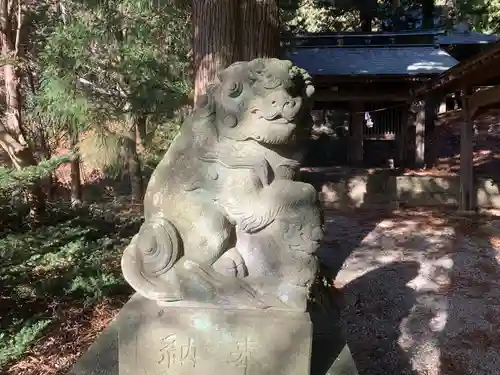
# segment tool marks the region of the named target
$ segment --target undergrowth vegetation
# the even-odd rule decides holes
[[[81,205],[73,206],[60,192],[51,200],[46,200],[46,209],[42,216],[30,217],[30,202],[25,199],[31,188],[36,184],[40,184],[58,168],[72,158],[70,153],[20,170],[0,166],[0,373],[17,374],[24,371],[12,370],[19,360],[27,356],[48,337],[53,339],[65,324],[78,324],[79,314],[85,312],[90,315],[103,304],[121,306],[133,292],[121,275],[120,260],[124,249],[139,228],[143,219],[141,205],[133,205],[130,201],[130,187],[126,177],[107,167],[101,178],[82,185],[84,200]],[[184,117],[181,113],[164,124],[159,124],[145,141],[139,154],[146,183],[147,178],[157,165],[181,126]],[[51,187],[57,185],[58,181],[51,181]],[[68,190],[67,186],[60,186],[63,191]],[[81,348],[75,348],[76,357]]]
[[[92,306],[104,298],[126,296],[130,295],[131,290],[122,278],[120,271],[120,256],[131,237],[137,232],[141,219],[140,213],[133,214],[129,213],[122,214],[108,205],[100,208],[96,206],[74,209],[58,205],[51,208],[43,222],[33,223],[25,219],[20,210],[19,213],[12,211],[1,216],[18,225],[2,226],[0,241],[0,369],[21,356],[48,330],[55,325],[60,324],[58,311],[61,306],[67,305]]]

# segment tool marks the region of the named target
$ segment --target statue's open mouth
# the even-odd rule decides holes
[[[260,143],[264,143],[268,145],[281,145],[285,143],[290,140],[291,137],[288,135],[281,135],[283,136],[278,136],[273,138],[257,136],[254,138]]]
[[[267,114],[265,114],[261,112],[261,117],[269,121],[273,121],[282,118],[281,114],[279,111],[275,111]]]
[[[259,114],[259,118],[264,119],[267,121],[279,124],[288,124],[290,121],[283,117],[280,111],[275,111],[271,113],[265,113],[262,111],[256,108],[252,109],[252,113],[257,114]]]
[[[283,118],[275,118],[277,119],[269,120],[270,121],[271,121],[275,123],[282,124],[288,124],[289,122],[289,121]]]

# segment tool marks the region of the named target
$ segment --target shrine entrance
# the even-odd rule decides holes
[[[315,138],[307,161],[309,165],[343,165],[359,167],[423,167],[432,157],[433,130],[438,106],[443,99],[430,94],[414,102],[413,90],[430,81],[458,63],[451,55],[441,48],[434,32],[430,32],[314,34],[292,37],[284,41],[285,57],[306,70],[312,75],[316,91],[314,97]]]
[[[402,134],[402,124],[406,115],[407,103],[390,101],[380,102],[373,101],[353,103],[347,102],[333,104],[327,103],[317,103],[313,115],[315,126],[313,130],[317,138],[328,135],[332,149],[329,156],[322,163],[354,165],[365,165],[369,167],[393,167],[403,161],[406,157]]]

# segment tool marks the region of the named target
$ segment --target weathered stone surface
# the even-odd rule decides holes
[[[160,302],[191,301],[214,304],[231,308],[287,308],[305,311],[308,291],[315,278],[317,263],[315,253],[323,237],[322,216],[316,191],[311,185],[294,180],[312,125],[308,103],[314,90],[309,75],[288,61],[273,59],[257,59],[252,61],[234,63],[221,73],[218,81],[207,89],[205,105],[197,110],[185,123],[151,177],[144,200],[145,222],[124,252],[122,266],[124,277],[133,288],[146,298]]]
[[[252,310],[253,314],[261,314],[261,318],[252,320],[261,324],[252,328],[260,335],[264,335],[267,340],[271,340],[271,326],[275,325],[274,329],[279,331],[275,336],[284,335],[283,339],[277,338],[278,342],[284,346],[282,353],[277,353],[275,348],[268,348],[266,355],[275,355],[274,361],[277,367],[283,366],[283,369],[275,372],[277,374],[288,374],[284,370],[290,366],[290,361],[294,360],[295,366],[298,362],[292,356],[288,357],[283,353],[290,352],[295,356],[298,350],[306,351],[297,355],[304,361],[310,361],[310,369],[300,373],[292,368],[289,374],[313,375],[357,375],[357,371],[351,355],[340,329],[339,315],[334,311],[327,314],[323,311],[319,311],[308,314],[293,311],[292,316],[299,317],[290,319],[299,325],[294,337],[289,337],[282,326],[271,320],[265,321],[262,316],[266,311]],[[131,358],[124,357],[123,350],[130,350],[135,354],[132,340],[136,337],[133,328],[130,323],[136,324],[143,319],[138,316],[142,311],[153,315],[162,309],[152,301],[148,301],[136,293],[128,302],[113,321],[99,336],[95,342],[89,349],[76,363],[68,375],[121,375],[131,373],[132,369]],[[161,357],[149,362],[134,374],[158,375],[156,372],[144,372],[150,362],[151,369]],[[160,334],[153,332],[144,332],[146,341],[151,340]],[[206,369],[195,374],[211,374],[220,373],[220,369],[210,373]],[[119,333],[123,352],[119,358]],[[149,355],[154,356],[153,348],[149,346]],[[282,340],[287,338],[294,341],[286,343]],[[237,314],[242,312],[233,310],[231,314]],[[281,320],[281,314],[276,313],[277,317]],[[246,321],[252,321],[251,315]],[[202,365],[199,361],[196,369]],[[168,319],[167,315],[163,314],[163,318]],[[212,308],[212,312],[218,311]],[[153,342],[155,346],[159,343]],[[222,332],[218,335],[223,336]],[[194,309],[199,311],[203,309]],[[282,318],[286,319],[287,315]]]
[[[309,184],[295,180],[312,123],[307,103],[314,90],[307,74],[288,62],[271,58],[233,64],[220,74],[219,81],[207,89],[206,102],[184,125],[150,179],[144,202],[145,221],[122,255],[122,269],[125,279],[142,297],[134,297],[121,311],[119,321],[119,375],[210,375],[220,372],[226,375],[307,375],[311,372],[313,324],[306,308],[319,296],[316,283],[319,265],[316,253],[324,236],[323,215],[315,188]],[[335,332],[324,335],[313,374],[336,374],[338,366],[345,367],[346,346],[336,325]],[[355,374],[355,367],[351,366],[346,374]]]
[[[312,336],[312,325],[308,313],[258,310],[238,310],[203,308],[160,307],[155,302],[142,300],[141,303],[128,306],[132,309],[127,315],[127,320],[120,323],[119,344],[120,375],[134,375],[142,373],[150,375],[198,375],[209,374],[242,375],[291,374],[303,375],[309,372],[311,356]]]

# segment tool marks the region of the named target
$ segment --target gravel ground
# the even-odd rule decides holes
[[[327,236],[323,256],[337,260],[339,271],[334,284],[342,291],[342,309],[343,329],[361,375],[483,375],[500,374],[500,251],[494,247],[499,243],[500,233],[495,222],[485,223],[467,219],[457,222],[435,213],[421,212],[417,215],[374,215],[368,217],[327,213]]]

